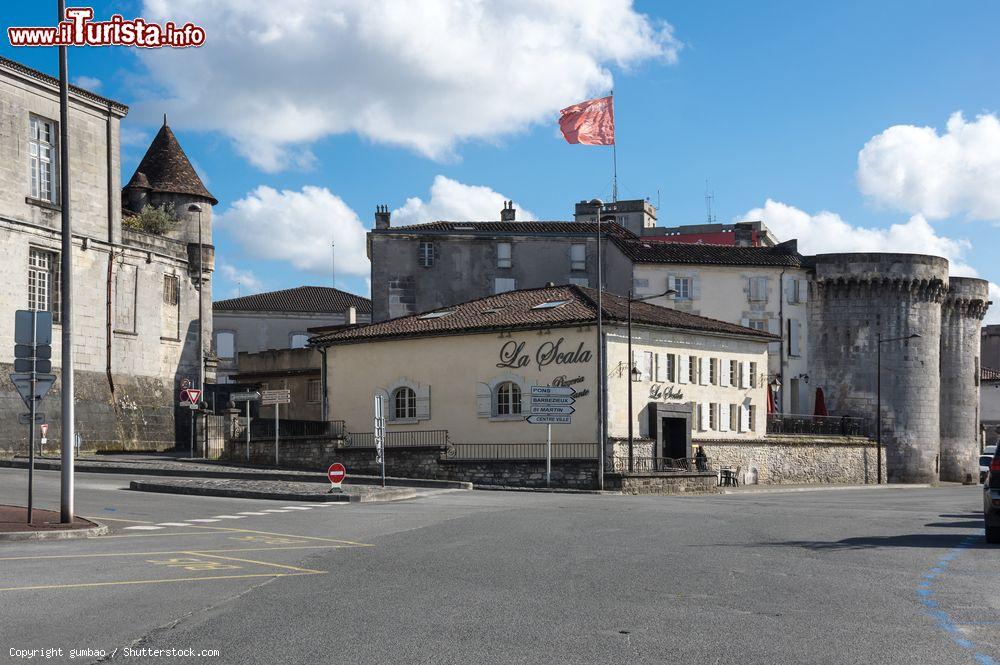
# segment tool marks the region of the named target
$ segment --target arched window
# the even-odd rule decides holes
[[[496,389],[496,415],[500,416],[509,415],[517,415],[521,413],[521,388],[514,382],[507,381],[498,385]]]
[[[414,390],[408,387],[400,387],[394,391],[392,395],[393,413],[393,418],[398,420],[403,419],[416,419],[416,395]]]

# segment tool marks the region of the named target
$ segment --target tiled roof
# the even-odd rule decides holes
[[[371,313],[371,303],[369,299],[330,287],[310,286],[302,286],[295,288],[257,294],[219,301],[213,303],[213,311],[237,311],[250,312],[257,311],[315,313],[337,313],[344,312],[353,305],[358,313]]]
[[[597,227],[596,222],[556,221],[436,221],[426,223],[391,227],[387,229],[372,229],[376,233],[390,233],[399,231],[407,233],[421,232],[454,233],[523,234],[564,234],[568,235],[585,234],[596,235]],[[602,229],[607,235],[633,239],[637,237],[619,224],[610,221],[602,223]]]
[[[312,338],[311,343],[322,346],[372,340],[473,333],[515,329],[532,329],[595,323],[597,313],[597,290],[571,285],[566,285],[506,292],[436,310],[451,312],[443,316],[424,319],[427,313],[401,317],[382,322],[319,335]],[[634,302],[632,308],[633,324],[646,324],[694,332],[709,332],[770,341],[778,338],[770,334],[737,325],[642,302]],[[603,299],[604,320],[625,322],[627,314],[627,298],[605,292]],[[561,301],[565,303],[555,307],[534,309],[535,305]]]
[[[150,145],[132,177],[126,187],[145,188],[158,192],[193,195],[208,199],[214,205],[219,202],[208,191],[194,169],[169,126],[164,123]]]
[[[658,240],[653,242],[635,239],[614,238],[615,244],[628,258],[637,263],[656,263],[677,264],[798,267],[802,265],[802,256],[797,252],[795,240],[772,247],[750,247],[683,243]]]
[[[982,367],[981,370],[981,381],[1000,381],[1000,370]]]
[[[7,68],[50,85],[58,87],[60,83],[58,78],[49,75],[13,60],[0,56],[0,65]],[[100,104],[105,107],[111,106],[113,110],[122,116],[126,115],[129,107],[120,102],[96,94],[83,88],[70,84],[68,88],[70,92]]]

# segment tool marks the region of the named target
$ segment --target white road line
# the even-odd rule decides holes
[[[290,512],[289,510],[283,509],[268,509],[263,512],[270,513],[283,513]]]
[[[283,508],[287,509],[292,510],[309,510],[313,508],[313,506],[286,506]]]
[[[241,519],[245,518],[243,516],[235,515],[218,515],[213,517],[221,519]]]
[[[163,523],[159,523],[159,526],[182,527],[183,526],[192,526],[185,522],[165,522]]]
[[[269,513],[261,512],[241,512],[240,515],[249,516],[259,516],[266,515]]]
[[[197,519],[193,519],[187,520],[191,522],[204,523],[208,523],[222,521],[218,519],[204,518],[199,518]]]
[[[129,526],[123,528],[130,530],[159,530],[164,528],[163,526],[145,525],[138,526]]]

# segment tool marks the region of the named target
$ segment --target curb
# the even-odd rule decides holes
[[[318,472],[275,471],[243,472],[211,471],[196,469],[149,468],[143,469],[132,467],[117,466],[112,462],[101,462],[94,460],[86,460],[87,464],[75,464],[74,471],[82,473],[102,473],[128,475],[249,480],[275,481],[312,482],[329,485],[328,478]],[[386,477],[386,486],[417,487],[470,490],[474,488],[470,482],[427,479],[416,479],[393,477]],[[381,484],[381,477],[375,476],[349,475],[344,484],[367,485]],[[10,468],[27,469],[28,462],[16,459],[0,459],[0,468]],[[35,460],[35,470],[61,470],[61,463]],[[208,460],[176,460],[182,463],[210,464],[240,466]],[[131,464],[143,464],[143,462],[134,462]]]
[[[861,490],[883,490],[928,489],[936,486],[931,484],[877,484],[873,485],[810,486],[804,487],[793,487],[783,488],[778,485],[760,489],[722,489],[720,494],[729,495],[740,495],[784,493],[830,491]]]
[[[129,487],[132,491],[232,498],[329,503],[371,503],[399,501],[423,497],[455,490],[438,490],[430,492],[421,492],[414,489],[404,488],[393,491],[382,497],[351,494],[311,494],[272,492],[253,490],[175,485],[164,483],[149,483],[138,481],[131,481]]]
[[[27,532],[0,532],[0,542],[45,540],[60,540],[95,537],[104,535],[110,532],[110,528],[105,525],[98,524],[96,527],[88,528],[62,530]]]

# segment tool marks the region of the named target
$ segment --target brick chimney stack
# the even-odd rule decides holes
[[[500,220],[508,222],[515,221],[516,211],[513,205],[513,201],[504,201],[504,207],[501,211],[501,215]]]
[[[387,205],[377,205],[375,215],[375,229],[388,229],[390,226],[390,216],[391,214]]]

